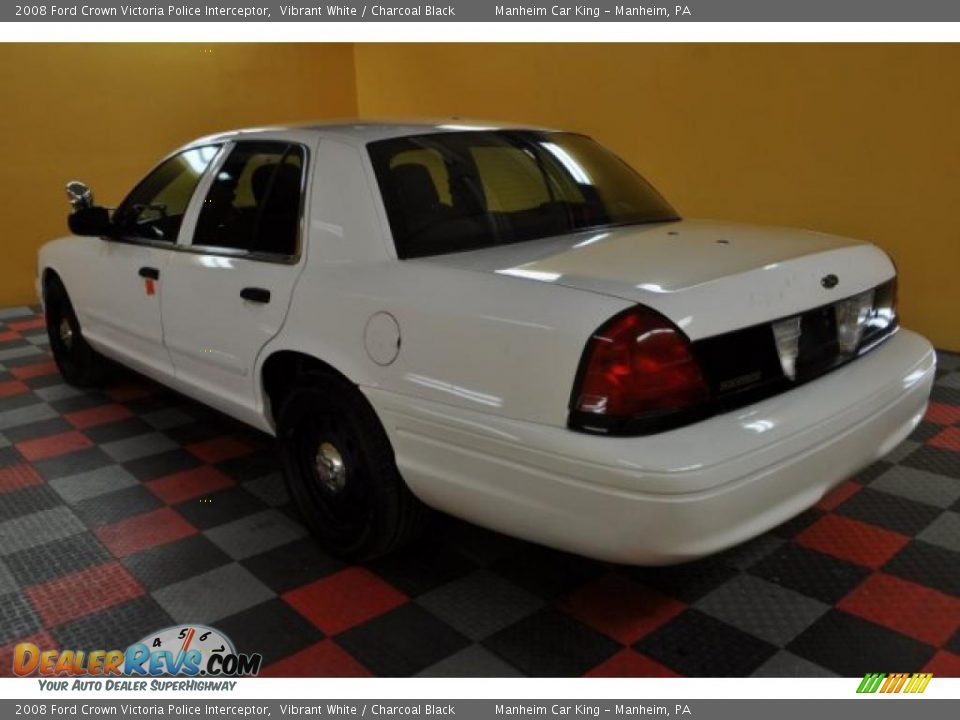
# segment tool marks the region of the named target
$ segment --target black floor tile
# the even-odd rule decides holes
[[[564,552],[530,544],[521,547],[517,553],[510,555],[491,566],[494,570],[515,584],[547,600],[554,600],[570,592],[602,574],[607,569],[603,564]]]
[[[903,460],[902,464],[930,472],[960,479],[960,453],[927,445],[919,448],[910,454]]]
[[[749,573],[822,601],[828,604],[833,605],[868,577],[870,573],[866,568],[796,545],[789,544],[781,547],[749,569]]]
[[[864,485],[868,484],[894,466],[894,463],[881,460],[873,463],[869,466],[854,475],[852,479],[859,484]]]
[[[705,560],[668,567],[646,568],[626,568],[625,573],[631,578],[670,597],[692,603],[723,584],[738,574],[737,569],[725,564],[719,557]]]
[[[67,421],[60,417],[49,419],[8,428],[2,432],[10,442],[16,444],[21,442],[50,436],[68,432],[74,429]]]
[[[113,459],[97,446],[38,461],[32,464],[42,477],[48,480],[81,473],[101,468],[114,463]]]
[[[123,563],[135,578],[149,590],[154,590],[190,578],[231,562],[231,558],[213,543],[202,535],[198,534],[145,550],[123,559]]]
[[[264,666],[298,651],[324,638],[323,633],[280,599],[273,599],[218,621],[215,626],[232,640],[237,651],[241,653],[262,653]]]
[[[366,623],[350,629],[336,637],[337,643],[378,676],[402,677],[411,676],[435,664],[470,644],[466,638],[417,605],[409,602]]]
[[[272,446],[271,448],[259,450],[246,455],[224,461],[216,465],[218,469],[239,483],[259,478],[281,470],[280,460]]]
[[[123,467],[139,480],[145,482],[200,466],[202,462],[189,452],[180,448],[123,463]]]
[[[9,520],[33,513],[63,505],[63,501],[57,493],[47,485],[34,485],[0,495],[0,522]]]
[[[262,582],[279,595],[334,573],[344,567],[344,563],[324,553],[313,538],[307,537],[240,561],[240,562]]]
[[[40,622],[26,598],[19,593],[11,593],[0,596],[0,645],[4,645],[19,638],[33,634],[42,627]]]
[[[133,643],[146,639],[149,635],[174,624],[169,615],[148,594],[66,623],[54,629],[52,633],[54,637],[63,648],[91,649],[125,649]]]
[[[159,499],[142,486],[132,486],[127,488],[85,500],[73,506],[73,510],[82,521],[90,527],[94,528],[114,523],[127,518],[155,509],[163,505]]]
[[[621,645],[565,614],[553,609],[544,609],[513,624],[487,638],[482,644],[489,650],[527,675],[542,677],[561,677],[580,676],[622,649]]]
[[[741,677],[749,675],[778,651],[776,646],[752,636],[696,610],[691,608],[635,643],[634,648],[683,675],[695,677]]]
[[[110,560],[110,555],[97,538],[91,533],[80,533],[17,552],[3,558],[5,563],[21,587],[43,583],[73,572],[80,571]]]
[[[95,443],[99,444],[117,441],[152,432],[154,428],[139,418],[134,417],[105,424],[85,430],[84,434]]]
[[[918,540],[913,540],[899,553],[891,559],[883,569],[888,573],[960,598],[960,554],[945,548]]]
[[[415,597],[464,576],[476,568],[474,563],[455,550],[442,544],[434,543],[432,533],[426,532],[411,545],[394,554],[380,558],[369,564],[370,569],[410,597]]]
[[[831,610],[803,632],[787,646],[789,651],[845,677],[861,677],[868,672],[919,672],[934,653],[933,648],[903,635],[870,622],[837,610]]]
[[[173,507],[189,522],[195,527],[201,530],[205,530],[246,516],[267,509],[266,505],[256,497],[239,487],[232,487],[202,497],[203,503],[196,499],[192,499],[178,504]]]
[[[824,512],[816,508],[811,508],[806,511],[774,528],[770,533],[784,539],[790,540],[822,517]]]
[[[882,527],[907,536],[915,535],[924,529],[940,515],[942,510],[936,507],[887,493],[876,491],[865,487],[835,509],[838,514]]]

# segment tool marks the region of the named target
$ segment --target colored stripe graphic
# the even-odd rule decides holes
[[[897,693],[909,693],[914,694],[923,693],[933,676],[933,673],[896,673],[892,674],[880,673],[867,673],[864,677],[857,689],[856,693],[882,693],[886,694]]]
[[[857,690],[857,693],[872,693],[876,692],[880,684],[886,677],[886,673],[867,673],[864,677],[860,685]]]

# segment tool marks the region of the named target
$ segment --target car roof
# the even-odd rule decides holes
[[[528,124],[478,120],[450,117],[425,119],[345,119],[295,124],[243,128],[210,135],[192,141],[186,147],[243,138],[252,139],[258,137],[302,139],[306,136],[335,136],[340,139],[359,144],[397,137],[433,133],[464,131],[509,130],[551,131],[552,129]]]

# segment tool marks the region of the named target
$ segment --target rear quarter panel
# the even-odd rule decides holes
[[[519,279],[387,259],[378,263],[311,267],[301,276],[285,326],[268,351],[293,348],[327,362],[358,385],[516,419],[558,426],[566,425],[567,405],[582,351],[590,335],[605,320],[631,304],[627,301]],[[370,317],[379,311],[392,314],[400,328],[400,350],[394,362],[386,366],[376,364],[365,349],[364,331]]]

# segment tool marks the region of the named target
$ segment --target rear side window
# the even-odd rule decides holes
[[[410,258],[471,250],[596,228],[677,220],[677,214],[652,186],[617,157],[587,137],[575,134],[526,131],[470,131],[437,133],[389,139],[368,144],[369,150],[399,258]]]
[[[194,246],[287,257],[296,255],[305,157],[301,146],[279,142],[241,142],[234,148],[217,174],[206,197],[198,219],[193,241]]]

